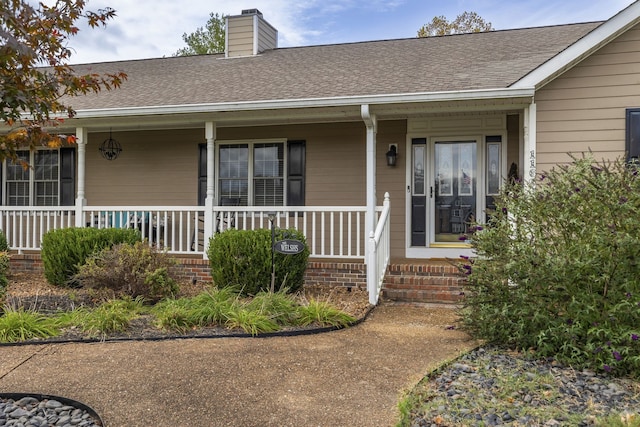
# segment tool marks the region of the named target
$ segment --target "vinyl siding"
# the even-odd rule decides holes
[[[228,19],[228,39],[227,54],[229,57],[242,56],[248,56],[253,55],[253,35],[254,31],[253,24],[253,15],[247,15],[249,16],[235,17],[232,19]]]
[[[619,37],[537,92],[536,97],[538,122],[537,127],[537,151],[538,171],[550,170],[554,165],[570,161],[569,153],[577,154],[592,151],[598,159],[611,159],[623,156],[625,147],[625,109],[632,107],[640,107],[640,26],[636,26]]]
[[[391,257],[404,257],[406,244],[405,237],[406,215],[405,211],[406,203],[406,155],[405,145],[407,130],[406,120],[382,121],[378,123],[377,144],[377,205],[383,205],[385,191],[389,193],[391,205]],[[395,168],[386,165],[386,153],[389,148],[389,144],[398,144],[398,156]]]
[[[277,47],[277,30],[270,25],[263,19],[259,18],[258,21],[258,30],[259,34],[258,41],[258,52],[262,52],[266,50],[273,49]]]
[[[102,157],[98,149],[102,141],[109,137],[109,133],[90,133],[86,153],[86,197],[88,205],[139,205],[143,206],[156,205],[182,206],[187,205],[197,206],[198,143],[204,142],[204,130],[164,131],[114,132],[111,137],[120,143],[123,151],[117,159],[108,161]]]

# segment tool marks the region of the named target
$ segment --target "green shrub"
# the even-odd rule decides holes
[[[211,239],[208,252],[212,277],[217,287],[233,286],[238,287],[244,295],[254,295],[261,291],[270,290],[271,280],[271,231],[266,229],[251,231],[230,229],[217,235]],[[287,238],[297,240],[305,243],[305,249],[302,253],[294,255],[275,254],[275,290],[282,288],[288,288],[291,293],[302,287],[309,254],[305,239],[302,233],[296,230],[276,230],[276,241]]]
[[[9,252],[10,248],[5,234],[1,229],[0,231],[0,252]]]
[[[178,290],[177,282],[169,275],[169,268],[175,264],[175,260],[146,242],[137,241],[133,244],[122,243],[103,250],[88,257],[85,263],[79,267],[78,273],[73,276],[73,281],[79,283],[83,288],[109,289],[118,297],[128,296],[133,298],[140,297],[153,301],[175,295]]]
[[[7,276],[9,272],[10,268],[10,259],[11,257],[9,253],[5,251],[0,251],[0,298],[2,298],[5,292],[6,287],[8,283],[8,279]]]
[[[46,279],[52,284],[60,286],[68,285],[73,276],[78,272],[78,267],[83,264],[90,255],[119,243],[128,243],[133,244],[141,239],[138,230],[109,228],[105,229],[87,228],[66,228],[49,231],[43,236],[41,254]]]
[[[486,225],[477,225],[471,240],[478,257],[467,261],[463,268],[469,275],[469,284],[462,313],[464,327],[477,337],[522,349],[533,350],[540,356],[552,356],[565,363],[578,367],[586,367],[619,375],[640,375],[640,223],[640,179],[637,168],[620,161],[601,163],[583,157],[542,176],[536,186],[516,185],[506,188],[496,202],[497,208]]]

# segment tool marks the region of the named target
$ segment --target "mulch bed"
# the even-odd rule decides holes
[[[3,305],[16,309],[20,308],[49,314],[60,310],[67,311],[82,306],[93,307],[105,300],[105,294],[93,290],[62,288],[49,284],[41,274],[23,273],[15,273],[10,276]],[[73,328],[66,329],[56,338],[37,340],[41,342],[62,341],[140,339],[145,340],[179,338],[223,336],[242,336],[247,335],[243,330],[225,328],[221,326],[197,328],[186,331],[171,331],[155,328],[152,316],[142,315],[132,321],[126,331],[90,337],[83,331]],[[372,308],[368,301],[368,293],[363,289],[339,287],[318,284],[304,287],[298,296],[302,301],[312,299],[329,302],[333,306],[351,315],[357,319],[363,319]],[[194,296],[206,290],[212,284],[208,283],[195,283],[180,283],[180,292],[177,297],[187,297]],[[327,329],[314,325],[302,328],[294,327],[282,329],[278,334],[310,333]]]

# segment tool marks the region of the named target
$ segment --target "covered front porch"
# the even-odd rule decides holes
[[[298,229],[305,235],[312,259],[364,264],[371,303],[377,303],[391,257],[423,260],[456,257],[470,247],[464,241],[440,242],[433,228],[437,225],[439,182],[436,147],[472,144],[477,152],[469,182],[475,199],[474,211],[483,216],[486,207],[488,158],[484,153],[489,147],[498,148],[498,174],[505,178],[511,160],[521,165],[524,178],[535,175],[535,107],[527,91],[477,92],[466,94],[464,100],[457,94],[401,100],[394,97],[376,99],[377,104],[323,106],[304,105],[278,110],[262,106],[232,113],[213,109],[207,113],[182,111],[176,107],[157,107],[153,114],[145,110],[79,111],[73,127],[59,130],[76,134],[76,147],[59,151],[59,161],[41,164],[33,154],[34,172],[25,179],[33,192],[11,198],[10,190],[20,183],[5,172],[3,180],[3,204],[0,208],[0,228],[7,236],[11,249],[23,254],[38,251],[45,232],[63,227],[137,228],[144,240],[182,258],[205,260],[208,240],[229,228],[248,230],[272,227]],[[103,141],[116,140],[122,149],[117,159],[103,155]],[[38,189],[57,186],[59,192],[42,199]],[[386,154],[392,145],[397,151],[397,163],[387,164]],[[48,187],[43,187],[37,168],[44,169]],[[49,202],[53,206],[38,206],[42,200]],[[420,201],[421,216],[415,214]],[[413,238],[420,231],[425,238]]]

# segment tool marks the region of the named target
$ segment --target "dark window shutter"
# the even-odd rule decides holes
[[[75,148],[71,147],[62,147],[60,150],[60,206],[73,206],[75,203],[75,191],[76,193],[75,184]]]
[[[637,161],[640,160],[640,108],[626,109],[626,150],[627,160],[633,159]]]
[[[207,145],[203,143],[199,145],[199,152],[198,175],[198,206],[205,206],[207,179]]]
[[[306,141],[288,141],[288,157],[287,180],[287,206],[305,206],[305,175]]]

